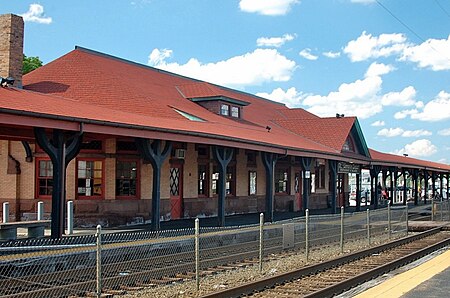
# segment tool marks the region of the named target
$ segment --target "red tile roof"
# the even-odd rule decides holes
[[[443,164],[434,162],[407,157],[393,154],[385,153],[380,152],[372,149],[370,149],[370,153],[373,161],[382,164],[390,164],[393,166],[409,166],[423,168],[427,168],[431,170],[445,170],[450,171],[450,165]]]
[[[24,90],[9,88],[0,88],[0,112],[12,111],[51,116],[55,118],[96,121],[100,121],[105,125],[113,126],[120,124],[151,130],[168,131],[179,134],[194,135],[214,139],[232,140],[234,142],[252,142],[265,146],[322,154],[345,160],[345,156],[340,152],[356,118],[320,118],[302,109],[290,109],[283,105],[257,96],[167,72],[82,48],[78,48],[23,77]],[[243,109],[245,121],[238,121],[215,114],[185,98],[212,96],[218,95],[251,103]],[[205,120],[205,123],[188,120],[173,109],[179,110]],[[270,132],[266,131],[266,126],[271,126]],[[359,160],[366,159],[360,155]]]
[[[355,117],[333,118],[311,118],[287,119],[282,119],[274,120],[275,123],[300,135],[317,142],[323,144],[336,150],[341,151],[344,144],[356,119]]]
[[[280,115],[279,119],[321,119],[320,117],[305,110],[301,108],[293,108],[291,109],[280,109],[278,110]]]

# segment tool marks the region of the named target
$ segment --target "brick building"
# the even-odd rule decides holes
[[[101,223],[111,225],[123,224],[140,218],[152,221],[152,228],[158,229],[160,220],[202,216],[218,216],[218,224],[223,225],[226,214],[264,212],[267,220],[272,220],[274,211],[299,211],[328,208],[333,212],[339,207],[348,205],[349,187],[349,174],[356,176],[359,182],[362,169],[371,170],[373,191],[381,173],[384,186],[388,177],[394,178],[400,172],[426,184],[430,178],[448,182],[450,166],[377,152],[368,148],[357,119],[352,117],[321,118],[302,109],[290,109],[283,105],[246,93],[171,73],[80,47],[24,76],[22,82],[19,63],[22,58],[23,23],[19,16],[5,15],[0,17],[1,31],[0,64],[2,78],[12,77],[16,80],[13,86],[3,79],[0,91],[0,201],[9,201],[17,219],[35,212],[37,201],[44,201],[45,209],[52,218],[52,237],[61,232],[64,214],[64,202],[74,200],[76,223],[82,225]],[[373,197],[372,203],[376,209],[379,201]]]

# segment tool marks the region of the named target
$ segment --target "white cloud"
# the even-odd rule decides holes
[[[270,37],[272,38],[265,37],[261,37],[257,39],[257,46],[276,47],[280,47],[285,43],[294,39],[296,37],[293,35],[289,34],[285,34],[281,37]]]
[[[33,22],[43,24],[48,24],[52,23],[52,18],[50,17],[46,17],[44,12],[44,8],[42,5],[38,4],[30,4],[29,9],[27,12],[21,15],[23,18],[24,22]]]
[[[163,64],[165,60],[166,59],[171,57],[173,52],[172,50],[166,49],[158,50],[160,49],[155,48],[151,53],[149,56],[148,64],[154,66],[161,64]]]
[[[415,99],[416,91],[414,87],[410,86],[409,86],[405,88],[400,92],[390,92],[383,95],[381,101],[384,106],[408,106],[415,105]]]
[[[332,59],[340,57],[341,53],[340,52],[336,52],[328,51],[330,52],[326,52],[322,53],[324,56]]]
[[[299,52],[299,54],[300,56],[308,60],[317,60],[318,58],[318,56],[311,54],[311,50],[310,48],[306,48]]]
[[[405,130],[401,128],[385,128],[380,130],[377,134],[378,136],[393,137],[401,136],[402,137],[412,137],[429,136],[433,134],[429,131],[421,129],[417,130]]]
[[[402,133],[402,137],[414,137],[427,136],[431,136],[432,134],[432,132],[426,130],[420,129],[418,130],[409,130],[405,131]]]
[[[404,119],[409,115],[413,115],[418,113],[418,110],[416,109],[412,109],[408,110],[404,110],[399,112],[397,112],[394,114],[394,118],[398,120],[403,119]]]
[[[382,63],[373,62],[369,67],[367,71],[366,72],[365,77],[375,76],[379,76],[387,74],[396,69],[391,65],[387,65]]]
[[[406,47],[404,50],[400,60],[405,60],[415,62],[422,68],[430,68],[435,71],[446,70],[450,70],[450,34],[447,39],[429,39],[419,45]]]
[[[242,87],[250,85],[259,85],[266,82],[275,82],[288,81],[291,77],[296,67],[296,63],[282,55],[275,49],[257,49],[252,52],[230,58],[222,61],[207,63],[203,63],[195,58],[191,58],[186,64],[180,64],[176,62],[170,63],[165,61],[172,56],[172,51],[167,49],[162,50],[155,49],[150,53],[148,64],[155,67],[190,77],[231,87]]]
[[[272,100],[283,103],[290,107],[296,107],[300,106],[300,103],[303,95],[297,91],[295,87],[292,87],[285,91],[283,89],[279,88],[274,89],[270,94],[268,93],[258,93],[255,95]]]
[[[418,101],[415,103],[415,107],[419,109],[424,107],[424,103],[422,101]]]
[[[377,127],[385,126],[385,122],[381,120],[378,120],[374,122],[370,125],[372,126]]]
[[[240,0],[239,5],[240,9],[245,12],[262,14],[263,15],[269,15],[273,16],[278,15],[284,15],[288,13],[291,8],[291,6],[301,1],[297,0]]]
[[[450,119],[450,93],[446,93],[445,91],[441,91],[436,98],[430,101],[424,105],[422,112],[411,114],[411,119],[417,119],[423,121],[429,121],[431,122],[436,121],[440,121]]]
[[[378,36],[373,36],[364,31],[358,38],[349,42],[342,52],[346,53],[352,62],[363,61],[376,58],[397,55],[400,61],[408,61],[417,63],[420,68],[428,68],[434,71],[450,70],[450,35],[445,39],[429,39],[418,45],[408,43],[404,34],[395,33],[389,34],[382,34]]]
[[[407,154],[412,157],[421,157],[428,156],[432,155],[437,152],[437,147],[431,143],[432,142],[426,139],[420,139],[408,144],[403,148],[395,151],[392,153],[399,155]]]
[[[438,133],[439,135],[446,136],[450,136],[450,128],[446,128],[448,129],[439,130]]]
[[[406,37],[402,34],[395,33],[391,34],[382,34],[377,37],[367,34],[365,31],[355,40],[350,41],[346,46],[343,51],[348,55],[352,62],[363,61],[372,58],[387,57],[394,54],[401,53],[407,45],[406,42]]]
[[[392,137],[396,137],[402,135],[404,131],[402,128],[388,128],[390,129],[385,128],[378,131],[377,135],[379,136]]]
[[[305,96],[303,103],[304,105],[309,106],[308,111],[321,116],[332,116],[337,113],[344,114],[348,116],[353,115],[362,119],[370,117],[382,111],[382,107],[377,94],[381,89],[382,79],[377,76],[370,77],[350,83],[345,83],[341,84],[337,91],[331,92],[327,96],[315,95],[311,95]]]

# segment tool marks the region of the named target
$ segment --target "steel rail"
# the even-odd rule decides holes
[[[315,292],[304,296],[304,297],[313,298],[331,297],[335,295],[345,291],[353,287],[363,283],[388,272],[412,262],[450,244],[450,238],[449,238],[410,254],[396,260],[363,273],[352,278],[350,278],[344,281]]]
[[[242,285],[233,288],[211,293],[201,296],[202,298],[211,297],[239,297],[269,288],[273,287],[274,285],[281,284],[300,278],[303,276],[311,275],[359,259],[408,243],[427,237],[440,232],[442,228],[438,227],[412,236],[407,237],[388,243],[351,254],[347,255],[328,261],[308,266],[295,270]],[[330,289],[330,293],[335,293],[335,291],[342,292],[344,289],[335,289]],[[365,281],[366,280],[374,277],[364,276]],[[318,295],[310,297],[326,297]],[[357,280],[359,284],[361,279]],[[430,251],[437,250],[435,249],[431,249]],[[347,286],[346,290],[351,286]],[[381,271],[385,272],[387,269]],[[440,242],[439,245],[443,245]],[[450,239],[448,241],[450,244]]]

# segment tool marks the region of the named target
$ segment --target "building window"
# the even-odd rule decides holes
[[[225,190],[226,195],[235,195],[235,167],[233,166],[228,166],[226,172]],[[217,166],[213,166],[213,172],[211,176],[211,185],[212,193],[213,195],[217,195],[218,189],[219,171]]]
[[[322,164],[316,167],[315,168],[315,188],[318,189],[324,189],[325,187],[325,165],[322,165]]]
[[[343,151],[356,152],[355,149],[355,147],[353,141],[350,136],[348,136],[344,144],[342,149]]]
[[[257,191],[257,172],[255,171],[249,171],[249,195],[256,195]]]
[[[37,179],[38,193],[38,197],[41,196],[51,196],[53,191],[53,165],[51,161],[52,160],[44,159],[40,159],[42,160],[38,160],[38,167],[37,171],[38,171]]]
[[[121,160],[117,160],[116,165],[116,196],[120,197],[124,197],[135,198],[138,196],[138,161],[132,160],[133,161],[127,160],[129,161]]]
[[[198,153],[198,159],[202,159],[209,160],[210,156],[209,152],[210,154],[209,146],[205,145],[196,145],[197,155]]]
[[[208,168],[209,164],[199,164],[198,167],[198,195],[201,196],[208,196]]]
[[[256,152],[254,151],[246,151],[247,161],[247,166],[250,167],[256,167],[257,165],[256,156]]]
[[[288,193],[288,187],[289,183],[288,178],[289,178],[288,173],[288,169],[286,168],[277,168],[275,171],[275,192],[278,193]]]
[[[82,142],[81,147],[81,151],[84,152],[102,152],[103,148],[103,142],[99,140],[94,140],[90,141]]]
[[[137,151],[137,146],[135,142],[136,141],[122,140],[117,140],[116,143],[116,152],[125,153],[136,153]]]
[[[223,104],[221,104],[221,107],[220,114],[225,116],[229,116],[229,105]]]
[[[232,106],[231,109],[231,116],[237,118],[239,118],[239,107]]]
[[[103,160],[78,160],[77,169],[77,193],[79,197],[103,197],[103,184],[104,186],[103,177]]]

